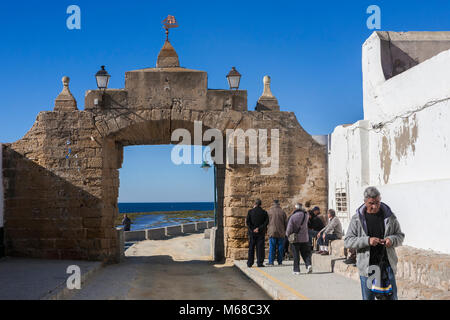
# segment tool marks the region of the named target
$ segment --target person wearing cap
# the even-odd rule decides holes
[[[310,218],[308,222],[308,226],[309,242],[312,249],[312,239],[317,237],[317,235],[325,226],[321,218],[319,217],[320,213],[320,208],[316,206],[309,212],[310,214]]]

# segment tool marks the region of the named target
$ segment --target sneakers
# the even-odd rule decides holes
[[[274,265],[274,263],[267,263],[266,266],[269,267],[273,267]]]
[[[312,267],[310,264],[307,268],[307,273],[310,274],[312,273]]]
[[[300,272],[293,272],[293,275],[300,275]]]

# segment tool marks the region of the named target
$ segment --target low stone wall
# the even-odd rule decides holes
[[[450,255],[446,254],[441,254],[431,251],[419,249],[408,246],[402,246],[396,248],[398,259],[396,279],[399,283],[399,287],[407,298],[433,297],[450,299]],[[331,261],[336,261],[333,264],[333,271],[339,273],[356,280],[359,279],[358,271],[356,267],[344,264],[341,260],[344,258],[344,240],[336,240],[331,242]]]
[[[117,254],[116,261],[119,262],[123,261],[124,257],[124,241],[125,243],[124,235],[124,231],[123,227],[118,227],[120,228],[116,228],[118,242],[119,244],[119,250],[117,250]]]
[[[182,224],[171,226],[164,227],[160,228],[147,229],[134,231],[124,231],[124,237],[125,241],[132,241],[155,240],[159,240],[164,239],[167,237],[181,235],[188,233],[191,233],[214,227],[214,220],[209,221],[203,221],[199,222]]]

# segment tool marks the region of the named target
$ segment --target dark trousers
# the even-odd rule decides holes
[[[308,242],[304,242],[306,243],[292,243],[291,246],[291,250],[293,255],[294,265],[293,271],[296,272],[300,272],[300,254],[306,266],[307,267],[311,265],[311,251],[310,246]]]
[[[290,246],[289,242],[288,237],[285,237],[284,240],[284,251],[283,251],[288,257],[289,259],[289,246]]]
[[[255,233],[252,232],[248,234],[249,238],[249,244],[248,257],[247,266],[250,267],[254,264],[255,246],[256,248],[257,262],[257,266],[262,266],[265,258],[265,234]]]
[[[327,234],[325,237],[325,241],[322,237],[323,235],[322,233],[317,241],[318,245],[323,246],[327,246],[329,245],[329,241],[335,240],[337,239],[337,235],[333,234]]]

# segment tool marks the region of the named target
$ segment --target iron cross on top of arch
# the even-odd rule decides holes
[[[166,31],[166,41],[169,41],[169,37],[168,39],[169,33],[169,29],[171,28],[175,28],[179,26],[174,16],[170,15],[168,15],[162,22]]]

